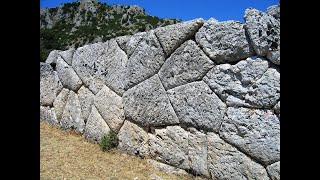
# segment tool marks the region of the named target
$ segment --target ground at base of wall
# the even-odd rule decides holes
[[[170,175],[151,166],[146,159],[141,159],[137,157],[128,155],[123,152],[117,150],[113,150],[109,152],[105,152],[101,151],[99,145],[90,143],[81,135],[71,132],[64,131],[45,122],[41,121],[40,124],[40,179],[62,179],[66,180],[73,179],[94,179],[121,180],[126,179],[131,180],[135,179],[140,180],[158,179],[160,178],[164,180],[168,179],[173,180],[177,179],[182,180],[192,179],[199,180],[204,180],[200,177],[194,177],[190,175],[186,176],[177,176],[172,174]]]

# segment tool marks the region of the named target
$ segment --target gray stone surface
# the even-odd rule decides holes
[[[95,95],[87,88],[83,86],[77,92],[79,98],[80,104],[81,105],[82,117],[84,120],[86,122],[89,115],[91,111],[91,109],[94,99]]]
[[[203,25],[196,34],[195,38],[198,43],[203,49],[206,54],[213,60],[218,63],[234,62],[248,57],[254,55],[253,47],[249,44],[248,39],[245,32],[244,26],[241,22],[237,21],[227,21],[219,22],[215,19],[212,18],[207,21]]]
[[[188,158],[188,132],[183,129],[179,126],[167,126],[166,128],[160,129],[155,129],[155,134],[149,134],[149,141],[150,155],[152,158],[173,166],[184,169],[190,169],[190,161]]]
[[[266,13],[269,13],[267,14],[271,15],[279,21],[280,21],[280,4],[276,4],[278,5],[275,5],[268,7]]]
[[[59,121],[57,119],[54,108],[47,107],[43,106],[40,106],[40,121],[43,120],[41,121],[46,121],[51,124],[53,125],[57,125],[57,126],[59,125]]]
[[[130,57],[139,43],[147,33],[145,32],[141,32],[133,35],[121,36],[116,38],[116,40],[121,49],[126,53],[128,57]]]
[[[69,91],[68,89],[63,88],[61,92],[59,94],[55,99],[53,103],[54,110],[57,118],[58,120],[59,121],[60,121],[66,104],[68,99]]]
[[[72,66],[77,74],[84,84],[88,87],[93,80],[93,72],[98,70],[97,69],[96,64],[96,60],[104,53],[105,47],[104,43],[94,43],[96,44],[87,45],[78,48],[74,53],[72,62]]]
[[[159,170],[163,171],[168,174],[174,174],[179,176],[184,175],[188,175],[188,173],[184,170],[168,165],[151,159],[147,159],[147,162],[154,167],[159,169]]]
[[[123,94],[123,98],[124,108],[126,118],[130,119],[135,122],[143,126],[156,126],[176,124],[180,122],[179,121],[171,105],[168,97],[165,90],[160,81],[158,75],[155,75],[130,89]]]
[[[248,103],[254,105],[252,106],[260,108],[262,107],[273,108],[271,107],[275,106],[280,98],[280,72],[277,70],[273,68],[269,68],[263,75],[263,76],[254,83],[250,88],[248,94],[246,94],[245,98]]]
[[[210,177],[209,172],[207,166],[207,143],[206,134],[203,133],[198,131],[194,128],[189,128],[188,131],[189,131],[188,142],[188,157],[190,161],[190,168],[194,174],[199,175],[203,175],[207,177]]]
[[[275,108],[273,108],[276,114],[280,117],[280,101],[273,107]]]
[[[275,114],[270,110],[256,110],[244,108],[237,108],[229,107],[227,111],[225,119],[221,126],[219,133],[221,138],[225,140],[231,144],[237,147],[242,151],[249,155],[263,164],[266,165],[276,162],[280,160],[280,124],[279,120]]]
[[[155,29],[156,36],[158,37],[161,44],[164,49],[165,54],[168,56],[185,41],[193,37],[198,29],[203,25],[204,21],[202,18],[201,18],[193,20],[179,23],[162,27]]]
[[[92,142],[99,143],[102,137],[107,134],[110,130],[109,126],[107,124],[94,106],[92,106],[91,111],[88,118],[87,122],[84,129],[84,133],[86,137],[87,138],[91,140]]]
[[[200,80],[214,65],[214,64],[197,45],[194,41],[190,40],[185,42],[179,47],[173,53],[166,61],[162,67],[159,72],[159,77],[163,84],[166,89],[170,89],[179,86],[193,81]]]
[[[249,36],[252,42],[253,47],[256,53],[261,56],[266,56],[269,60],[275,64],[280,65],[280,22],[271,15],[252,8],[246,9],[244,17],[246,26],[245,26]]]
[[[45,62],[45,63],[49,64],[54,63],[56,63],[57,58],[59,57],[59,52],[60,54],[61,50],[54,50],[50,52]]]
[[[104,86],[96,95],[94,99],[94,104],[101,115],[108,125],[113,131],[118,132],[123,123],[124,119],[125,119],[124,112],[124,107],[122,102],[122,98],[116,94],[116,93],[106,86]]]
[[[211,175],[212,179],[230,179],[245,180],[249,179],[264,180],[270,180],[264,167],[257,163],[253,161],[244,154],[240,152],[235,148],[221,139],[220,140],[219,136],[214,133],[207,133],[208,153],[208,168]]]
[[[266,167],[268,168],[266,168],[268,173],[271,178],[271,180],[280,180],[280,161],[273,164]]]
[[[237,107],[241,106],[248,107],[268,107],[274,103],[274,100],[278,100],[280,94],[277,94],[279,77],[280,73],[279,75],[272,70],[270,71],[275,73],[273,74],[268,73],[264,75],[268,70],[268,61],[262,57],[258,57],[254,56],[241,61],[234,65],[226,64],[218,65],[209,71],[203,79],[218,96],[229,106]],[[259,93],[259,96],[263,97],[264,101],[258,102],[255,92]],[[261,77],[265,77],[263,79],[264,84],[259,83]],[[266,91],[261,90],[265,89]]]
[[[163,64],[165,60],[165,57],[163,51],[159,42],[155,35],[153,30],[147,32],[147,33],[140,42],[131,56],[128,61],[126,72],[126,78],[127,82],[126,86],[126,90],[140,82],[152,76],[157,73]]]
[[[149,151],[148,144],[148,133],[146,132],[141,128],[135,124],[128,121],[125,121],[118,134],[119,141],[118,148],[122,150],[126,151],[133,155],[137,155],[143,157],[149,156],[148,155]]]
[[[93,77],[95,78],[96,82],[102,82],[118,94],[122,95],[124,93],[124,89],[127,81],[126,76],[127,71],[126,67],[128,66],[128,60],[127,56],[124,51],[121,50],[117,43],[114,39],[112,39],[104,43],[105,49],[105,51],[96,59],[95,64],[95,68],[93,68]]]
[[[82,117],[80,102],[78,98],[78,95],[72,91],[69,91],[69,94],[67,102],[63,113],[60,122],[62,128],[67,129],[73,129],[78,132],[82,133],[84,129],[85,125],[85,123]]]
[[[212,90],[202,81],[194,82],[174,88],[168,91],[169,98],[181,123],[185,125],[216,132],[218,132],[226,110],[226,106]]]
[[[53,104],[53,102],[58,94],[62,89],[63,87],[56,72],[55,72],[49,64],[40,62],[40,105],[45,106],[52,106]]]
[[[71,66],[72,65],[72,61],[73,55],[75,51],[76,50],[72,48],[64,51],[61,51],[58,53],[61,57],[67,64]]]
[[[151,180],[162,180],[162,178],[156,174],[154,173],[150,175],[149,178]]]
[[[58,57],[56,61],[56,70],[63,86],[66,88],[67,88],[76,92],[81,87],[82,83],[81,79],[78,76],[72,67],[67,64],[61,57]]]

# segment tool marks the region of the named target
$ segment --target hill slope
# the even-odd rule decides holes
[[[133,34],[137,32],[141,32],[156,28],[157,27],[164,26],[181,22],[181,20],[174,19],[160,18],[146,14],[144,9],[136,5],[128,6],[114,5],[110,6],[105,3],[98,2],[97,0],[78,0],[80,1],[63,4],[57,7],[51,8],[44,8],[40,9],[40,61],[45,61],[51,50],[58,49],[63,50],[71,48],[76,48],[83,45],[100,41],[104,41],[119,36]]]

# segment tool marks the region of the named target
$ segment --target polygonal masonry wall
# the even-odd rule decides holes
[[[118,133],[119,143],[118,148],[131,154],[156,160],[163,166],[173,166],[194,174],[214,179],[280,179],[280,6],[271,6],[266,13],[250,8],[245,11],[245,23],[234,21],[219,22],[212,18],[207,21],[199,19],[163,27],[129,36],[124,36],[66,51],[55,50],[51,52],[45,63],[40,63],[40,119],[66,129],[73,129],[83,134],[94,143],[98,143],[102,136],[112,130]]]

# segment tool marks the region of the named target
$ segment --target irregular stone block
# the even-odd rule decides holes
[[[152,158],[179,168],[186,169],[190,169],[190,162],[188,158],[188,132],[183,129],[179,126],[168,126],[164,129],[155,129],[155,134],[149,134],[149,141],[150,155]]]
[[[72,66],[72,61],[73,55],[75,51],[75,49],[71,48],[71,49],[63,51],[61,51],[58,53],[62,58],[68,65]]]
[[[214,65],[214,64],[197,45],[194,41],[188,40],[179,47],[173,53],[166,61],[163,65],[159,72],[159,77],[163,84],[166,89],[170,89],[190,82],[202,79],[202,78]]]
[[[92,106],[91,111],[86,124],[84,131],[85,137],[96,143],[99,143],[102,137],[107,134],[109,133],[110,129],[106,122],[104,120],[95,107],[96,106]]]
[[[58,94],[62,89],[63,87],[56,72],[55,72],[49,64],[40,62],[40,105],[45,106],[52,106],[55,99]]]
[[[59,121],[57,119],[54,108],[47,107],[43,106],[40,106],[40,120],[46,121],[50,123],[51,124],[55,125],[59,125]]]
[[[264,180],[270,180],[264,167],[257,163],[253,161],[244,154],[238,151],[237,149],[220,139],[219,136],[214,133],[207,133],[208,153],[208,166],[212,179],[230,179],[245,180],[249,179]]]
[[[124,119],[125,119],[122,98],[115,93],[106,86],[104,86],[96,95],[94,99],[94,104],[101,115],[108,125],[113,131],[118,132],[123,123]]]
[[[119,141],[118,148],[122,150],[126,151],[133,155],[137,155],[143,157],[149,156],[148,155],[148,133],[146,132],[141,128],[135,124],[128,121],[125,121],[118,134]]]
[[[155,29],[156,36],[158,37],[161,44],[166,55],[168,56],[185,41],[193,37],[198,29],[203,25],[204,21],[202,18],[198,18],[200,19],[197,19],[185,22],[175,24],[162,27]]]
[[[45,62],[45,63],[50,64],[52,63],[55,64],[58,57],[59,57],[59,52],[60,54],[61,50],[54,50],[50,52]]]
[[[166,92],[159,79],[158,75],[155,75],[130,89],[123,94],[124,109],[126,118],[130,119],[144,127],[149,126],[153,126],[170,125],[180,123],[173,109],[167,96]]]
[[[280,180],[280,162],[281,161],[277,162],[268,166],[267,165],[267,169],[266,167],[268,173],[271,178],[271,180]]]
[[[253,47],[256,53],[261,56],[266,56],[269,60],[275,64],[280,65],[280,21],[276,20],[273,16],[253,8],[246,9],[244,17],[245,21],[245,27],[252,42]]]
[[[248,57],[254,55],[254,51],[252,47],[249,43],[245,31],[244,26],[241,22],[237,21],[227,21],[219,22],[215,19],[212,18],[207,21],[203,25],[196,34],[195,38],[198,43],[202,48],[207,55],[213,60],[218,63],[235,62]]]
[[[273,107],[275,108],[273,108],[275,112],[279,117],[280,119],[280,101]]]
[[[126,53],[128,57],[130,57],[139,43],[147,33],[145,32],[141,32],[133,35],[121,36],[116,38],[116,40],[121,49]]]
[[[280,4],[276,4],[278,5],[273,5],[267,8],[267,9],[266,13],[273,16],[275,18],[280,22]]]
[[[225,119],[221,126],[219,133],[221,137],[231,144],[237,147],[242,151],[254,158],[263,164],[266,165],[276,162],[280,160],[280,125],[279,120],[275,114],[270,110],[256,110],[244,108],[237,108],[229,107],[227,111]]]
[[[154,167],[159,169],[159,170],[163,171],[168,174],[174,174],[179,176],[184,175],[188,175],[188,173],[184,170],[168,165],[151,159],[147,159],[147,162]]]
[[[203,175],[207,177],[210,177],[209,172],[207,166],[207,143],[206,134],[203,133],[198,131],[194,128],[190,128],[187,130],[191,132],[189,132],[188,141],[188,157],[190,161],[190,167],[191,171],[195,173],[197,175]]]
[[[173,106],[181,123],[187,126],[190,126],[211,131],[218,132],[226,110],[226,106],[212,90],[202,81],[198,82],[194,82],[184,85],[168,90],[168,94],[171,102]]]
[[[68,99],[69,91],[68,89],[63,88],[62,90],[54,101],[53,104],[53,105],[57,119],[59,120],[57,121],[60,121],[66,104]]]
[[[62,84],[64,87],[74,91],[79,91],[77,90],[81,87],[82,83],[81,79],[80,79],[71,66],[70,66],[60,57],[58,57],[56,61],[56,68],[59,78],[60,79]]]
[[[84,127],[85,127],[85,123],[83,119],[82,118],[81,107],[80,102],[78,98],[78,95],[72,91],[69,91],[69,94],[67,102],[63,113],[60,122],[62,128],[67,129],[73,129],[78,132],[83,133]]]
[[[242,106],[247,107],[268,108],[274,106],[280,97],[280,90],[279,86],[280,82],[280,73],[277,73],[277,71],[268,68],[268,62],[266,59],[259,57],[250,57],[245,60],[241,61],[234,65],[226,64],[218,65],[209,71],[203,79],[210,87],[228,106],[237,107]]]
[[[86,122],[89,115],[91,111],[91,109],[94,99],[95,95],[87,88],[83,86],[77,92],[79,98],[80,104],[81,105],[82,117],[84,120]]]
[[[125,90],[129,89],[130,88],[140,82],[156,74],[164,63],[165,59],[164,53],[158,40],[154,34],[153,30],[151,30],[145,35],[132,54],[128,61],[126,72],[126,79],[127,81]]]

